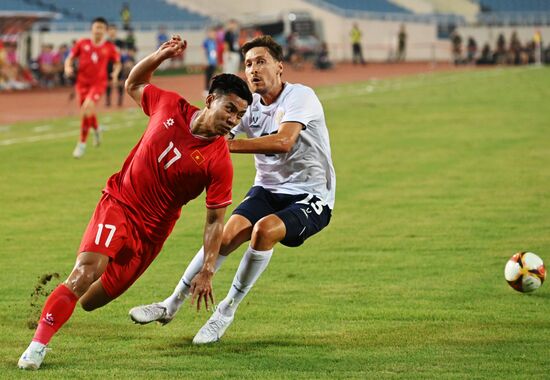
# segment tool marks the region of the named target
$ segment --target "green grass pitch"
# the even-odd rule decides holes
[[[458,379],[543,378],[550,376],[550,284],[529,295],[517,293],[506,284],[502,272],[507,259],[516,251],[531,250],[550,263],[550,111],[550,69],[510,68],[408,77],[316,89],[325,107],[337,176],[337,201],[330,227],[295,250],[277,246],[271,264],[239,309],[235,321],[221,343],[206,347],[192,347],[191,339],[210,314],[185,307],[170,325],[133,326],[126,313],[133,306],[162,299],[171,292],[188,262],[201,244],[205,199],[200,198],[187,206],[160,256],[126,294],[104,308],[89,314],[77,308],[72,318],[54,339],[40,373],[30,375],[15,368],[18,359],[33,335],[26,325],[30,310],[30,296],[40,274],[58,272],[65,279],[74,264],[75,250],[108,176],[120,168],[123,160],[142,132],[147,120],[137,111],[104,115],[102,120],[110,129],[105,133],[103,147],[89,150],[80,162],[71,158],[78,127],[76,117],[0,127],[0,378],[188,378],[197,379],[228,378],[250,379],[371,378],[454,378]],[[237,204],[252,183],[254,171],[252,156],[234,156],[235,172],[234,200]],[[213,281],[217,300],[224,298],[244,249],[239,249],[227,261]]]

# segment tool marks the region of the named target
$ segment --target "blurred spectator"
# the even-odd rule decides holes
[[[477,52],[478,46],[477,48],[477,43],[473,37],[469,37],[468,39],[467,46],[467,64],[471,64],[475,63],[475,60]]]
[[[521,55],[522,64],[532,64],[536,63],[536,46],[535,41],[531,40],[526,44],[525,45]]]
[[[329,69],[333,67],[333,63],[330,61],[329,57],[328,46],[326,42],[321,43],[321,48],[315,62],[315,67],[320,70],[325,70]]]
[[[223,64],[223,59],[225,44],[225,31],[223,25],[219,24],[216,28],[216,36],[217,50],[217,54],[218,66],[222,66]]]
[[[205,71],[205,85],[204,96],[208,95],[208,91],[210,87],[210,83],[213,76],[216,70],[218,61],[217,58],[217,53],[216,32],[215,28],[209,28],[207,32],[207,36],[203,43],[203,47],[205,52],[207,61],[207,65]]]
[[[510,45],[508,53],[508,58],[507,63],[516,65],[521,63],[522,59],[521,55],[522,49],[521,42],[520,42],[516,31],[513,31],[511,37],[510,41]]]
[[[121,63],[122,67],[120,73],[119,80],[117,85],[118,93],[118,101],[117,103],[120,108],[123,104],[124,94],[124,84],[131,70],[136,64],[136,50],[132,48],[128,49],[124,48],[121,52]]]
[[[359,63],[363,65],[366,63],[363,57],[362,50],[361,41],[362,37],[362,33],[357,24],[358,23],[354,23],[350,32],[350,37],[352,44],[352,60],[353,64]]]
[[[400,29],[398,33],[398,40],[397,55],[396,59],[400,62],[405,61],[406,57],[406,44],[407,36],[406,29],[404,24],[401,24]]]
[[[127,33],[126,38],[124,42],[124,46],[129,49],[136,49],[136,42],[134,33],[132,29],[131,28],[127,30]]]
[[[60,57],[53,51],[53,44],[43,44],[39,55],[37,60],[39,73],[39,78],[41,85],[49,88],[53,87],[56,83],[57,74],[60,61]]]
[[[120,13],[121,20],[123,25],[123,29],[128,31],[131,30],[131,14],[128,3],[123,3]]]
[[[550,64],[550,44],[545,48],[547,49],[543,49],[542,54],[542,59],[543,63]]]
[[[5,75],[4,71],[7,64],[7,55],[5,50],[3,41],[0,38],[0,89],[2,89],[7,80],[7,78]]]
[[[533,37],[534,53],[534,63],[539,64],[543,63],[542,62],[543,50],[542,35],[540,31],[541,30],[536,30]]]
[[[15,42],[4,41],[0,40],[0,91],[5,89],[10,90],[12,89],[16,90],[29,88],[34,82],[33,78],[29,71],[24,69],[18,62],[16,53],[17,45]]]
[[[263,34],[260,29],[256,28],[244,28],[240,30],[239,41],[239,45],[242,46],[247,42],[255,38],[259,37]]]
[[[70,103],[75,99],[76,95],[76,91],[74,86],[79,67],[79,63],[78,60],[73,60],[73,71],[75,75],[71,77],[68,77],[67,80],[70,86],[71,86],[71,90],[68,97],[68,102]],[[78,40],[74,39],[71,42],[71,46],[69,50],[69,55],[71,50],[75,47],[77,41]],[[66,60],[68,58],[65,58],[65,62]],[[64,72],[63,75],[65,75]]]
[[[57,77],[56,82],[63,86],[66,86],[71,84],[69,80],[65,77],[64,72],[63,65],[70,52],[67,44],[61,44],[58,49],[56,54],[58,58],[58,61],[56,65],[56,69]]]
[[[495,63],[498,64],[502,64],[506,63],[506,41],[503,33],[500,33],[497,39],[496,49],[495,54]]]
[[[108,26],[107,35],[107,39],[113,43],[119,50],[120,51],[125,47],[125,43],[122,39],[118,38],[118,29],[116,25],[117,24],[111,24]],[[133,42],[135,45],[135,40]]]
[[[6,42],[4,48],[5,48],[6,60],[8,65],[17,66],[19,64],[17,56],[17,43],[15,42]]]
[[[293,68],[297,69],[301,69],[303,66],[304,58],[301,51],[298,46],[297,42],[298,36],[297,32],[292,32],[288,35],[287,40],[287,60]]]
[[[8,85],[9,79],[9,72],[7,58],[7,54],[5,48],[4,43],[0,38],[0,90],[9,89]]]
[[[119,96],[118,99],[118,105],[121,106],[123,97],[123,88],[124,84],[122,78],[122,69],[119,73],[118,81],[116,85],[115,85],[109,80],[106,88],[105,105],[110,108],[111,104],[111,95],[114,88],[112,87],[117,87]],[[117,34],[118,32],[116,24],[109,24],[107,32],[107,39],[115,45],[122,59],[122,53],[125,49],[126,43],[122,39],[118,38]],[[113,68],[114,62],[110,60],[107,65],[107,74],[110,80],[113,72]]]
[[[60,60],[64,62],[68,56],[70,52],[70,50],[67,44],[61,44],[58,49],[57,55],[59,56]]]
[[[239,34],[239,26],[236,20],[232,19],[228,22],[224,38],[225,45],[224,48],[223,69],[224,73],[228,73],[237,74],[239,70],[241,57],[240,51],[240,47],[238,42]]]
[[[491,65],[495,63],[494,57],[489,44],[487,42],[483,47],[481,53],[481,54],[480,58],[475,62],[479,65]]]
[[[456,29],[452,32],[451,37],[451,49],[453,62],[456,66],[463,63],[462,56],[462,38]]]
[[[159,29],[157,36],[157,48],[169,40],[169,37],[166,30],[165,26],[160,26]]]

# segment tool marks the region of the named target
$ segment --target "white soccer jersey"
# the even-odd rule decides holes
[[[249,139],[277,133],[281,123],[288,122],[298,122],[303,125],[303,129],[290,152],[283,154],[255,154],[256,176],[254,186],[261,186],[274,193],[295,194],[309,193],[317,196],[332,209],[334,208],[336,179],[331,157],[329,136],[325,121],[323,108],[318,98],[312,89],[300,84],[285,83],[283,91],[275,102],[267,106],[262,105],[260,95],[254,94],[252,103],[248,108],[240,123],[232,131],[233,136],[245,132]]]

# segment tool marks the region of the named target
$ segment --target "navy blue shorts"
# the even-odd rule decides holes
[[[284,238],[281,242],[284,246],[295,247],[300,246],[309,237],[317,233],[329,224],[331,217],[331,210],[327,205],[323,205],[320,199],[314,195],[308,194],[293,195],[285,194],[273,193],[260,186],[255,186],[250,189],[245,198],[233,212],[246,218],[254,225],[261,219],[266,216],[271,214],[275,214],[284,222],[286,229],[286,234]]]

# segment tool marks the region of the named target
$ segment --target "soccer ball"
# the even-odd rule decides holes
[[[546,270],[542,259],[537,255],[531,252],[520,252],[513,255],[506,264],[504,272],[506,280],[511,287],[520,292],[528,293],[538,289],[543,283],[546,277]]]

